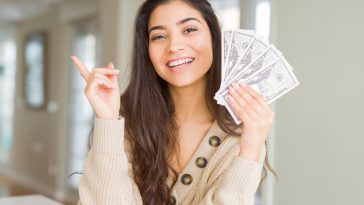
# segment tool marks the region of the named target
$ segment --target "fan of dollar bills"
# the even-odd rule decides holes
[[[223,29],[222,34],[222,69],[220,89],[216,93],[214,97],[218,104],[225,106],[234,120],[236,124],[242,123],[237,114],[234,113],[227,102],[228,90],[231,85],[237,83],[242,83],[250,86],[264,97],[267,103],[271,103],[294,88],[299,85],[299,83],[293,72],[292,68],[285,59],[280,51],[277,50],[274,45],[268,43],[260,37],[250,30],[241,30]]]

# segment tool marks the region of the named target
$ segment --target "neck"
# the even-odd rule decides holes
[[[188,86],[181,87],[177,87],[170,85],[169,90],[175,106],[175,110],[177,121],[182,124],[187,123],[210,123],[213,121],[213,117],[209,111],[208,111],[206,99],[206,89],[205,91],[206,82],[205,77],[192,85]]]

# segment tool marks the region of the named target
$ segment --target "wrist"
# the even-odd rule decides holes
[[[253,153],[240,152],[239,155],[240,158],[253,161],[259,162],[259,154]]]
[[[107,120],[119,120],[120,118],[120,116],[118,115],[104,116],[100,116],[96,114],[96,116],[98,119]]]
[[[244,158],[242,159],[250,160],[254,161],[259,162],[261,150],[261,148],[257,147],[251,147],[241,146],[240,148],[239,157]]]

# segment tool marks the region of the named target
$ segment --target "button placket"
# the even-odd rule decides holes
[[[197,167],[201,168],[205,168],[207,166],[208,160],[204,157],[198,157],[195,162]]]
[[[181,178],[181,182],[185,185],[190,185],[192,183],[193,179],[191,175],[189,174],[184,174]]]
[[[218,126],[217,121],[215,121],[211,128],[205,136],[198,149],[195,153],[193,157],[190,162],[182,172],[180,173],[178,181],[175,186],[175,189],[178,194],[178,197],[183,197],[187,194],[189,189],[193,187],[199,180],[205,168],[207,167],[209,159],[215,152],[217,147],[221,144],[223,140],[226,136],[226,133],[221,130]]]
[[[170,196],[169,205],[176,205],[176,198],[172,195]]]
[[[211,136],[209,139],[209,144],[214,147],[218,147],[221,143],[221,139],[217,136]]]

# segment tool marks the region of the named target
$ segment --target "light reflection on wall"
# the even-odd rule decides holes
[[[271,6],[269,1],[260,1],[259,3],[258,1],[256,8],[255,23],[255,27],[256,33],[263,37],[265,40],[269,41],[270,34],[270,30],[271,12]]]
[[[223,28],[229,28],[238,29],[240,26],[240,13],[241,15],[240,6],[240,0],[223,0],[225,1],[219,0],[211,0],[209,1],[214,9],[214,10],[222,24]]]
[[[15,42],[11,39],[4,40],[0,40],[0,162],[6,164],[10,163],[10,153],[12,145],[13,114],[14,110],[15,85],[16,63],[16,47]]]

